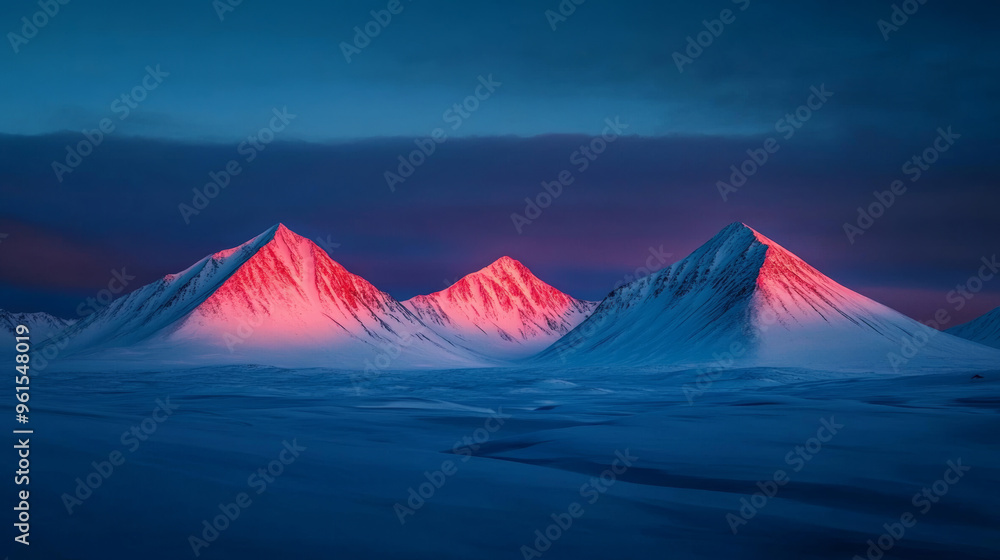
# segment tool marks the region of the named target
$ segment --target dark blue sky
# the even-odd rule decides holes
[[[8,37],[0,56],[0,102],[0,234],[0,308],[73,314],[77,302],[108,283],[111,269],[126,266],[138,284],[184,268],[206,253],[244,241],[280,220],[308,237],[331,237],[336,259],[398,297],[442,289],[445,282],[507,254],[520,258],[544,279],[579,297],[600,298],[616,281],[643,264],[652,246],[682,257],[731,221],[747,221],[841,282],[922,320],[945,306],[947,293],[979,270],[978,259],[1000,252],[997,173],[1000,50],[991,28],[1000,8],[980,2],[928,2],[886,38],[876,22],[892,17],[892,2],[585,2],[552,29],[545,10],[558,10],[559,2],[432,2],[401,0],[402,9],[348,64],[341,50],[387,1],[243,3],[220,19],[210,0],[153,4],[101,1],[68,3],[26,42],[13,38],[40,7],[20,0],[0,6],[0,26]],[[518,234],[509,217],[566,168],[575,180],[541,217]],[[864,235],[849,243],[842,226],[899,178],[908,189]],[[383,174],[439,127],[448,139],[393,193]],[[232,159],[242,171],[206,209],[186,223],[177,209]],[[743,187],[723,201],[716,184],[771,137],[781,146]],[[51,166],[104,120],[115,129],[60,182]],[[628,125],[627,133],[581,171],[574,153],[616,117]],[[902,167],[908,159],[934,145],[939,127],[962,135],[914,183]],[[272,122],[274,108],[296,115],[264,150],[240,148],[240,142]],[[676,55],[728,9],[720,34],[678,71]],[[957,314],[956,322],[1000,305],[1000,277]],[[821,86],[834,94],[795,129],[786,120]],[[499,86],[464,110],[453,109],[490,77]],[[149,67],[162,72],[137,102],[121,96],[142,85]]]

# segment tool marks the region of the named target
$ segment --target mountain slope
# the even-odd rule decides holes
[[[598,303],[579,300],[565,294],[538,279],[521,263],[509,257],[503,257],[482,270],[468,275],[445,290],[407,300],[404,305],[423,321],[444,337],[461,345],[468,345],[489,356],[508,358],[524,357],[537,353],[573,329],[591,313]]]
[[[1000,348],[1000,306],[992,311],[972,321],[945,331],[952,335],[965,339],[996,348]]]
[[[481,361],[478,356],[439,337],[397,301],[332,260],[322,249],[279,224],[239,247],[210,255],[181,273],[168,276],[115,301],[105,309],[73,326],[68,332],[73,348],[99,353],[114,348],[128,348],[124,355],[135,355],[142,359],[165,359],[187,363],[252,363],[274,365],[318,365],[362,369],[377,363],[380,369],[430,366],[473,365]]]
[[[896,371],[919,366],[942,365],[961,357],[987,362],[1000,356],[983,347],[942,334],[836,283],[776,243],[743,224],[730,225],[687,258],[663,270],[622,287],[608,296],[588,319],[561,340],[538,356],[541,361],[579,365],[721,365],[833,368],[872,371]],[[910,353],[907,344],[920,348]]]
[[[47,313],[14,313],[0,310],[0,331],[13,333],[18,325],[24,325],[29,327],[31,339],[38,341],[43,341],[56,335],[74,323],[74,320],[61,319]]]

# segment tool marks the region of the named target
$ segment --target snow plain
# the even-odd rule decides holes
[[[885,557],[915,559],[990,559],[1000,557],[1000,449],[995,440],[1000,426],[1000,372],[912,372],[920,375],[857,375],[797,369],[737,369],[705,376],[704,372],[647,368],[499,369],[388,372],[362,380],[346,371],[234,366],[130,373],[44,370],[32,395],[36,444],[32,464],[32,552],[40,559],[316,558],[503,559],[537,558],[523,547],[545,548],[534,531],[556,534],[541,559],[794,559],[866,557],[868,544],[909,511],[917,519]],[[243,492],[252,500],[196,557],[190,541]],[[730,517],[780,470],[788,480],[733,534]],[[946,476],[949,460],[970,467],[925,514],[912,497]],[[87,476],[101,484],[68,513],[66,499]],[[93,473],[117,450],[125,460],[107,478]],[[253,473],[291,458],[263,489]],[[145,422],[156,429],[138,444],[122,435]],[[160,401],[177,409],[161,422],[150,420]],[[566,530],[550,528],[570,511],[580,514]],[[411,488],[432,495],[407,505]],[[617,467],[613,483],[592,480]],[[292,458],[285,442],[304,449]]]

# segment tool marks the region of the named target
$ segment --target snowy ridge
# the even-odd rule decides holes
[[[741,223],[730,225],[683,261],[615,290],[598,305],[570,297],[538,279],[518,261],[504,257],[442,291],[401,303],[331,259],[322,249],[278,224],[243,245],[207,256],[183,272],[169,275],[113,302],[100,311],[72,324],[41,314],[33,315],[35,349],[57,344],[59,359],[87,359],[116,367],[159,365],[254,364],[287,367],[329,367],[378,373],[397,369],[478,367],[529,362],[561,366],[777,367],[853,371],[917,371],[921,369],[994,367],[1000,360],[1000,351],[931,329],[834,282],[775,242]],[[975,332],[995,332],[996,312],[981,319]],[[1,326],[24,319],[7,313]]]
[[[888,355],[901,352],[907,340],[929,338],[916,357],[906,363],[907,367],[945,365],[960,359],[987,362],[1000,357],[983,347],[938,332],[834,282],[778,244],[745,225],[731,224],[685,259],[664,270],[621,287],[606,298],[586,321],[538,357],[543,361],[593,365],[685,365],[726,363],[728,356],[737,359],[729,365],[894,370]]]
[[[1000,307],[999,307],[972,321],[945,331],[952,335],[965,339],[996,348],[1000,348]]]
[[[322,249],[279,224],[241,246],[210,255],[182,273],[170,275],[118,300],[69,331],[72,346],[92,353],[124,348],[118,355],[188,363],[254,363],[270,365],[296,365],[307,364],[364,369],[383,356],[380,367],[463,366],[480,364],[482,358],[439,337],[397,301],[332,260]]]
[[[14,313],[0,310],[0,331],[13,333],[18,325],[24,325],[29,328],[31,339],[38,341],[43,341],[56,335],[68,327],[74,324],[75,320],[61,319],[47,313]]]
[[[550,345],[575,327],[591,313],[598,303],[576,299],[543,282],[521,263],[509,257],[502,257],[487,267],[466,276],[445,290],[407,300],[404,305],[418,317],[441,335],[462,345],[468,345],[489,356],[509,358],[523,357],[535,354]]]
[[[235,248],[209,255],[182,272],[168,275],[159,280],[111,302],[106,308],[83,319],[64,333],[72,342],[74,347],[92,347],[125,346],[143,341],[170,327],[189,313],[215,290],[251,256],[272,239],[276,230],[275,226],[252,240]]]

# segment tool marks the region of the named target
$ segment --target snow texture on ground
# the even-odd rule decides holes
[[[1000,492],[1000,448],[997,444],[1000,372],[946,372],[896,376],[861,376],[802,369],[746,369],[712,373],[664,368],[496,369],[391,372],[365,378],[337,370],[231,366],[142,373],[42,371],[33,378],[32,557],[52,559],[194,559],[190,536],[203,537],[204,524],[245,491],[252,502],[197,557],[211,559],[298,558],[484,560],[535,557],[526,547],[546,547],[534,531],[560,533],[541,554],[543,559],[796,559],[865,557],[869,544],[909,511],[916,520],[885,558],[930,559],[993,559],[1000,556],[1000,515],[994,503]],[[116,450],[125,460],[68,514],[64,499]],[[730,517],[780,470],[788,481],[732,534]],[[928,509],[913,496],[934,485],[956,460],[970,468]],[[142,442],[121,436],[167,402],[176,407]],[[270,483],[251,475],[281,458],[292,459]],[[422,502],[408,500],[429,478],[444,483]],[[568,510],[580,514],[567,529],[550,529]],[[592,480],[614,467],[619,470],[612,484]],[[306,448],[292,458],[284,442]]]

